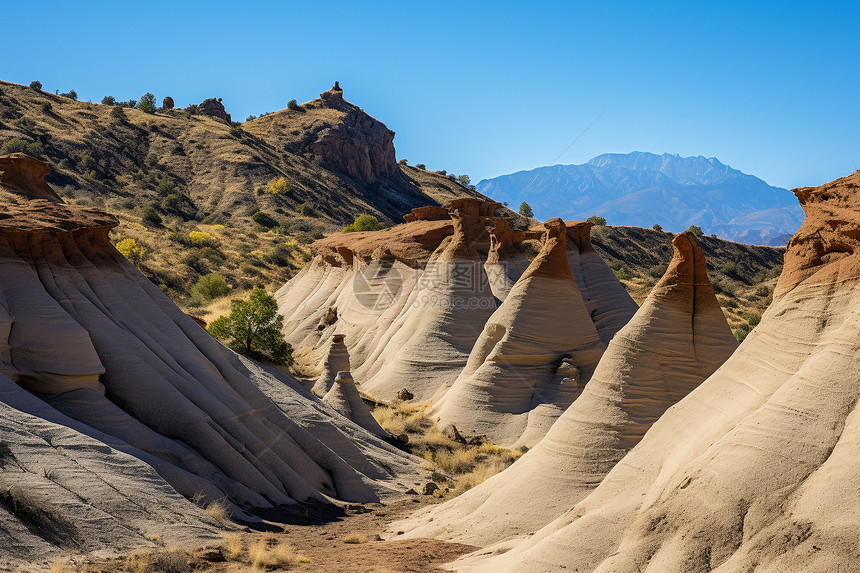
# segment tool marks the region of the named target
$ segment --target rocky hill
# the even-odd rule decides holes
[[[480,195],[449,177],[397,163],[391,130],[345,99],[339,85],[315,100],[241,124],[233,123],[220,101],[212,97],[199,105],[177,110],[168,105],[150,113],[126,107],[81,102],[20,85],[0,81],[0,153],[24,152],[47,163],[52,168],[47,180],[65,201],[84,206],[99,206],[117,215],[120,221],[114,240],[134,239],[147,253],[139,266],[151,278],[174,296],[186,300],[199,277],[217,269],[232,286],[242,288],[257,283],[280,286],[307,257],[302,245],[341,228],[363,212],[376,216],[384,225],[402,221],[403,215],[418,206],[445,204],[455,197]],[[196,241],[188,236],[195,231],[208,235]]]
[[[541,219],[557,216],[582,220],[594,215],[604,216],[611,224],[649,227],[659,223],[666,231],[681,232],[693,224],[722,238],[752,244],[783,246],[802,221],[802,213],[790,191],[769,185],[757,177],[740,172],[712,158],[634,152],[627,154],[603,154],[581,165],[554,165],[480,181],[476,187],[483,193],[517,208],[523,200],[528,202]]]

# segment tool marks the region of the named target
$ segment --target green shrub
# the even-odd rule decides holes
[[[75,90],[69,90],[71,91],[59,94],[62,98],[63,97],[77,101],[78,97],[78,95]]]
[[[650,267],[649,271],[649,275],[654,278],[658,278],[662,277],[665,271],[664,267],[661,265]]]
[[[631,272],[626,267],[622,266],[618,269],[613,271],[616,277],[620,280],[628,280],[632,278]]]
[[[607,223],[605,218],[595,215],[593,215],[587,219],[587,222],[591,223],[596,226],[605,226]]]
[[[685,232],[690,233],[698,237],[700,237],[704,236],[704,233],[701,228],[695,225],[691,225]]]
[[[248,116],[245,121],[248,122],[257,119],[257,116],[252,114]]]
[[[29,87],[35,90],[41,90],[42,88],[42,83],[38,81],[32,81],[29,85]]]
[[[722,267],[722,271],[724,274],[732,276],[736,274],[737,270],[736,264],[732,262],[728,262]]]
[[[466,174],[462,174],[457,177],[457,181],[462,185],[468,187],[470,184],[470,177]]]
[[[380,229],[383,227],[375,216],[368,214],[360,214],[355,219],[353,223],[344,227],[343,232],[346,233],[360,231],[375,231]]]
[[[227,284],[225,279],[220,275],[215,273],[211,273],[201,277],[197,282],[192,289],[193,293],[207,300],[211,300],[225,296],[230,292],[230,288]]]
[[[761,316],[759,314],[755,313],[749,313],[747,316],[747,321],[750,326],[750,327],[754,327],[758,325],[759,324],[761,320]]]
[[[153,114],[157,110],[156,99],[153,93],[147,93],[142,96],[138,102],[136,107],[143,112]]]
[[[293,349],[285,340],[282,331],[283,317],[278,314],[277,302],[264,289],[256,287],[246,301],[232,301],[230,314],[219,318],[212,322],[208,330],[216,338],[223,341],[233,350],[250,357],[268,359],[276,363],[291,364]]]
[[[760,297],[766,297],[770,294],[770,290],[768,286],[764,285],[761,285],[755,292],[756,295]]]
[[[252,220],[263,227],[270,228],[276,227],[278,224],[276,220],[266,213],[261,211],[258,211],[251,216]]]
[[[182,196],[175,193],[168,194],[162,201],[161,204],[162,209],[166,211],[175,211],[179,209],[182,203]]]
[[[88,155],[84,155],[81,159],[80,164],[84,171],[88,171],[92,170],[96,168],[96,161],[92,156]]]
[[[300,109],[300,107],[297,103],[297,99],[293,99],[288,102],[287,107],[288,109],[292,110],[296,110]]]
[[[299,206],[299,211],[302,216],[311,217],[317,217],[318,213],[315,206],[312,202],[306,201]]]
[[[113,106],[117,103],[115,98],[113,96],[107,95],[109,96],[105,96],[101,101],[101,104],[109,106]]]
[[[407,159],[402,159],[398,161],[398,164],[402,166],[407,166],[408,164],[408,163]]]
[[[142,214],[142,221],[146,224],[153,226],[159,226],[163,223],[162,218],[154,206],[150,204],[144,207]]]
[[[425,170],[426,170],[426,165],[422,163],[419,163],[414,166],[418,169]]]
[[[652,228],[654,231],[663,232],[663,229],[661,225],[657,224],[654,224]]]
[[[24,140],[16,138],[14,138],[7,141],[3,146],[3,152],[7,154],[16,153],[21,153],[25,152],[28,144],[28,142]]]
[[[162,179],[158,184],[156,188],[156,192],[161,196],[165,196],[169,195],[173,192],[175,188],[175,184],[171,181],[167,179]]]

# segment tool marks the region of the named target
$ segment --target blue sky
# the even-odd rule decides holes
[[[350,3],[324,2],[163,3],[159,2],[9,2],[4,7],[4,57],[0,66],[0,79],[25,84],[38,78],[48,91],[75,89],[83,100],[99,101],[107,93],[125,101],[151,91],[160,99],[168,94],[181,106],[220,96],[234,119],[284,108],[288,99],[310,100],[339,80],[347,98],[394,129],[398,158],[478,179],[549,164],[596,118],[600,118],[558,159],[558,163],[580,163],[603,152],[649,151],[711,156],[775,185],[790,187],[820,184],[860,169],[860,48],[855,37],[860,19],[860,3],[730,2],[594,2]]]

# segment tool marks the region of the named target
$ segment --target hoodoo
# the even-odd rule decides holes
[[[680,234],[673,240],[674,256],[667,271],[630,322],[615,335],[581,396],[571,405],[540,442],[510,468],[455,499],[393,527],[407,531],[408,537],[436,537],[463,543],[485,546],[532,533],[562,515],[575,503],[590,493],[611,468],[633,447],[660,416],[715,371],[738,346],[726,322],[707,276],[706,262],[692,234]],[[516,506],[514,499],[530,499],[526,506]]]
[[[334,335],[331,342],[328,353],[325,359],[323,369],[321,374],[314,385],[312,391],[319,396],[323,396],[333,387],[337,374],[342,371],[350,371],[350,363],[348,350],[344,342],[345,335]]]
[[[466,437],[482,435],[502,446],[525,445],[531,447],[547,432],[552,424],[579,394],[591,376],[604,348],[575,282],[566,255],[566,226],[559,218],[547,222],[541,251],[512,289],[503,303],[488,320],[461,374],[451,389],[434,407],[441,423],[453,423]]]
[[[641,442],[614,467],[595,490],[558,519],[506,554],[473,562],[474,570],[499,571],[571,570],[615,572],[701,570],[749,571],[852,571],[860,568],[860,466],[860,415],[857,408],[860,389],[860,172],[823,186],[795,190],[805,213],[805,222],[791,240],[772,304],[756,327],[723,366],[655,422]]]
[[[375,435],[384,439],[390,438],[389,434],[378,424],[367,406],[361,398],[350,372],[337,372],[334,384],[327,394],[323,398],[323,402],[339,413]]]
[[[502,301],[506,298],[511,289],[530,264],[530,261],[520,249],[520,244],[527,239],[541,239],[542,231],[529,231],[523,232],[513,230],[507,220],[499,219],[494,227],[490,232],[490,249],[484,265],[493,294]]]

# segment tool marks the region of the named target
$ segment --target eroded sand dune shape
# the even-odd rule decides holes
[[[481,571],[547,571],[566,570],[611,572],[654,571],[855,571],[860,569],[860,419],[857,408],[860,383],[860,172],[823,186],[795,190],[807,219],[790,242],[773,302],[758,325],[724,365],[654,424],[639,444],[616,465],[594,491],[553,522],[510,551],[459,565],[459,569]]]
[[[614,336],[587,386],[539,443],[513,466],[453,500],[391,527],[396,531],[405,531],[407,537],[431,537],[487,547],[494,552],[517,543],[516,538],[532,533],[566,512],[573,503],[589,494],[612,467],[641,439],[653,422],[723,364],[737,346],[709,282],[704,257],[691,234],[681,234],[674,239],[675,254],[667,270],[631,321]]]
[[[116,496],[105,495],[103,505],[81,502],[81,531],[105,528],[97,508],[117,516],[113,527],[132,528],[124,510],[111,505],[170,487],[183,496],[208,501],[227,499],[235,516],[252,521],[253,508],[268,508],[310,501],[327,502],[329,497],[357,501],[375,501],[384,492],[406,489],[397,478],[420,475],[415,461],[345,418],[332,413],[290,377],[243,360],[211,338],[111,246],[107,234],[117,221],[99,212],[38,198],[23,205],[0,205],[0,384],[11,401],[23,403],[39,445],[29,448],[9,437],[3,455],[4,480],[9,467],[20,468],[24,481],[45,467],[61,466],[68,455],[61,450],[78,447],[93,452],[91,473],[80,472],[68,488],[84,499],[94,498],[102,483],[115,484]],[[163,519],[207,532],[206,518],[181,496],[163,496],[165,509],[153,508],[153,520]],[[45,474],[44,497],[63,516],[68,503],[50,496],[52,478]],[[14,553],[23,560],[43,545],[21,537],[22,548]],[[4,407],[6,428],[13,428],[25,415]],[[10,189],[28,198],[26,181]],[[186,517],[169,520],[157,512],[171,511]],[[65,436],[63,446],[53,443],[50,433]],[[128,464],[130,470],[113,472],[115,462]],[[131,467],[140,470],[138,481],[130,475]],[[138,543],[148,543],[137,527]],[[33,196],[43,197],[40,185]],[[40,179],[44,172],[30,169]]]

